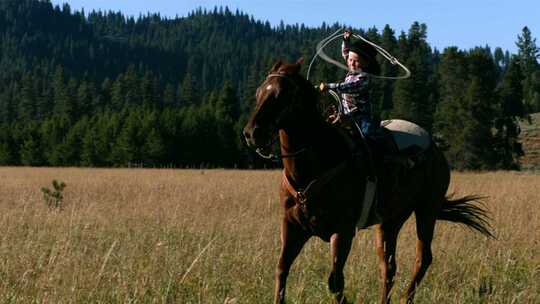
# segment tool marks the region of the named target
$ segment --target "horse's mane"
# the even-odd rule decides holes
[[[306,95],[305,97],[315,103],[320,101],[322,97],[320,93],[310,81],[300,74],[300,70],[302,59],[301,59],[295,63],[284,63],[280,60],[275,64],[270,73],[282,73],[289,76],[294,78],[299,86]]]

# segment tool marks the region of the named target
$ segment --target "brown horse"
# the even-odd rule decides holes
[[[347,303],[344,293],[344,280],[343,269],[351,247],[366,190],[370,167],[369,158],[364,154],[358,157],[351,152],[351,147],[340,129],[326,122],[316,105],[321,96],[311,83],[299,74],[301,61],[294,64],[276,63],[256,93],[257,104],[244,130],[244,135],[249,146],[256,148],[263,154],[279,139],[284,168],[280,194],[283,217],[281,228],[281,250],[276,272],[275,303],[285,303],[286,280],[291,266],[310,236],[317,236],[330,243],[333,264],[328,280],[329,290],[335,294],[337,303]],[[380,217],[376,226],[376,249],[379,260],[380,280],[381,284],[380,303],[389,303],[396,270],[396,240],[401,227],[411,214],[415,212],[417,233],[416,258],[411,281],[402,299],[403,303],[412,303],[416,287],[420,283],[432,261],[431,245],[436,220],[445,220],[464,224],[488,236],[492,236],[486,211],[474,204],[479,197],[469,196],[452,200],[446,197],[450,176],[449,168],[443,155],[430,139],[430,147],[424,150],[424,159],[411,168],[394,163],[386,164],[380,172],[391,172],[390,176],[380,173],[377,209]],[[398,178],[397,183],[391,182],[392,178]]]

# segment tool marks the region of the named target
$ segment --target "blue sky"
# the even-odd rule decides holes
[[[53,4],[69,3],[72,8],[78,10],[84,7],[86,13],[94,9],[121,11],[126,14],[137,16],[141,13],[158,12],[167,17],[185,16],[191,11],[199,7],[211,9],[216,6],[227,6],[233,11],[238,9],[257,19],[276,25],[282,20],[287,24],[303,23],[308,26],[319,26],[324,22],[331,24],[336,22],[357,28],[367,28],[375,26],[381,30],[387,23],[398,33],[402,30],[406,31],[415,20],[428,25],[428,40],[431,45],[441,50],[448,46],[457,46],[463,49],[468,49],[477,46],[489,45],[493,48],[499,46],[514,53],[516,49],[515,43],[524,26],[528,26],[535,38],[540,36],[540,0],[455,0],[451,1],[437,0],[382,1],[342,0],[335,1],[321,0],[239,0],[223,1],[201,0],[197,1],[187,0],[52,0]]]

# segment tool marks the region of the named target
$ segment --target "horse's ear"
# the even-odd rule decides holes
[[[281,59],[279,59],[273,66],[271,69],[271,72],[273,72],[277,70],[283,63]]]
[[[299,73],[301,66],[302,65],[304,61],[303,57],[300,57],[296,62],[294,66],[294,73]]]

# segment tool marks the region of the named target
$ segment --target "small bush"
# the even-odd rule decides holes
[[[65,182],[54,180],[52,181],[53,189],[53,190],[50,189],[42,186],[41,190],[43,193],[43,198],[47,206],[52,209],[61,209],[63,204],[63,191],[66,186]]]

